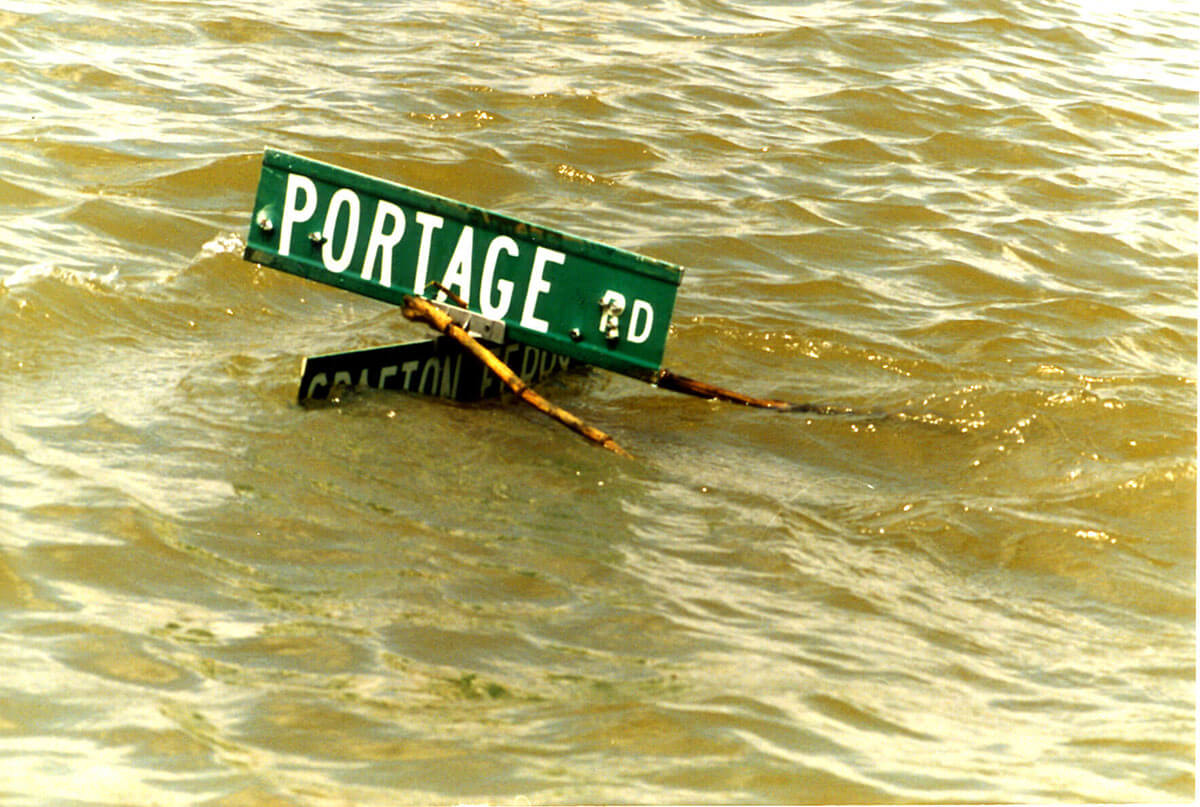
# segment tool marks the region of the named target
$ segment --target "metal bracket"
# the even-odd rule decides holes
[[[499,344],[504,344],[506,331],[504,322],[487,318],[477,313],[436,300],[426,299],[429,303],[444,311],[453,322],[478,339]]]
[[[599,302],[601,310],[599,325],[599,330],[610,343],[615,343],[619,338],[619,329],[620,317],[624,313],[625,303],[624,295],[609,290]]]

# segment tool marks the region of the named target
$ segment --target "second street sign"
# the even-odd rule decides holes
[[[265,151],[245,259],[398,305],[406,294],[424,295],[432,282],[458,295],[470,311],[504,323],[507,339],[649,381],[659,370],[682,270],[674,266],[345,169],[274,150]]]
[[[504,385],[494,374],[452,339],[442,336],[434,339],[307,357],[303,365],[298,395],[299,401],[328,399],[338,387],[383,389],[435,395],[463,402],[471,402],[500,395]],[[527,345],[487,343],[488,349],[520,376],[524,383],[533,384],[574,365],[571,360]]]

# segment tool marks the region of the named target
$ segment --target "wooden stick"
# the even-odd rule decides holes
[[[778,411],[805,412],[824,414],[853,414],[853,409],[808,403],[794,403],[777,400],[756,398],[707,383],[676,374],[666,368],[659,370],[653,383],[660,388],[708,399],[715,399],[753,407],[770,409]]]
[[[530,405],[576,432],[592,442],[625,457],[631,456],[606,433],[587,424],[572,414],[549,402],[525,384],[523,380],[498,358],[451,320],[447,314],[421,297],[408,295],[404,297],[403,315],[408,319],[425,323],[456,341],[477,358],[506,384],[510,390]]]
[[[469,308],[469,304],[463,298],[444,286],[443,284],[437,281],[430,281],[425,288],[426,293],[431,287],[444,294],[452,302],[457,306],[464,309]]]

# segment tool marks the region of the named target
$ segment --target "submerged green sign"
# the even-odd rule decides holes
[[[470,311],[505,324],[505,338],[642,379],[651,379],[659,369],[682,271],[678,267],[359,173],[274,150],[265,151],[245,259],[398,305],[406,294],[425,295],[430,283],[437,283],[459,297]]]

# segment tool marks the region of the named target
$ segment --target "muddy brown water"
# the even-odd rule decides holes
[[[772,803],[1190,801],[1194,793],[1196,438],[1197,13],[1186,2],[615,2],[14,2],[0,2],[0,798],[7,804]],[[569,374],[539,387],[548,398],[612,433],[637,459],[619,460],[509,400],[469,404],[366,391],[308,409],[293,401],[302,356],[423,336],[392,308],[241,261],[263,147],[283,148],[686,266],[665,366],[753,394],[882,412],[854,418],[754,411],[675,395],[602,371]]]

